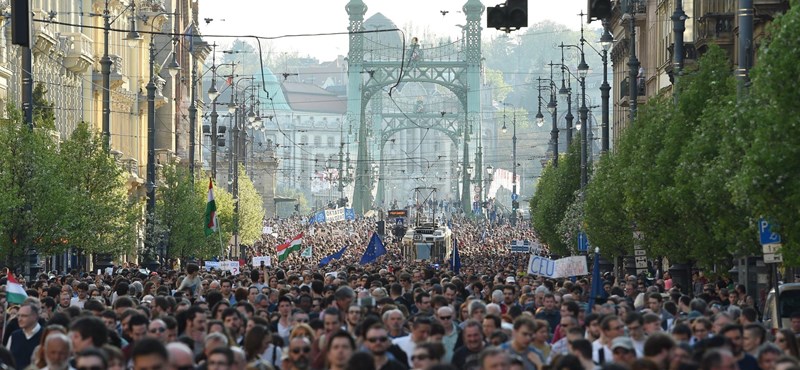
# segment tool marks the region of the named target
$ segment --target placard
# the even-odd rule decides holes
[[[528,265],[528,274],[539,275],[550,278],[558,278],[588,275],[588,268],[585,256],[575,256],[563,258],[555,260],[535,255],[531,255]]]
[[[205,261],[204,265],[204,269],[205,267],[206,271],[210,271],[212,269],[219,270],[220,268],[220,262],[216,261]]]
[[[252,258],[252,266],[257,268],[261,266],[261,262],[263,261],[264,262],[264,266],[271,266],[271,256],[257,256]]]
[[[220,269],[225,271],[229,271],[234,275],[238,275],[240,270],[239,262],[237,261],[221,261],[220,264]]]

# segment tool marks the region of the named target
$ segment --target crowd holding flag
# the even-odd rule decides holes
[[[300,251],[302,248],[303,233],[300,233],[290,240],[284,243],[277,246],[278,258],[279,262],[282,262],[287,259],[290,253]]]
[[[209,179],[208,198],[205,214],[205,221],[204,232],[206,236],[209,236],[218,230],[218,222],[216,214],[216,204],[213,189],[213,183],[212,179]]]
[[[22,304],[28,296],[24,288],[18,282],[11,271],[7,269],[7,278],[6,295],[6,299],[9,304]]]
[[[339,250],[339,251],[332,254],[321,259],[319,266],[322,267],[328,264],[335,259],[336,260],[340,259],[341,258],[348,247],[347,245],[343,247]]]
[[[386,249],[377,233],[373,232],[372,236],[366,250],[360,260],[360,264],[363,265],[368,264],[374,262],[381,256],[387,253]]]

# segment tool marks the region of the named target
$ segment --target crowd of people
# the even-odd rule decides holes
[[[239,274],[205,268],[199,263],[188,263],[176,270],[145,271],[132,265],[106,273],[76,271],[43,273],[30,280],[15,276],[28,295],[21,304],[11,304],[13,276],[0,276],[0,302],[7,308],[2,322],[4,347],[0,352],[0,367],[11,369],[84,370],[241,370],[245,369],[318,370],[443,370],[447,369],[528,370],[798,370],[798,335],[800,331],[800,312],[792,314],[792,328],[774,329],[760,322],[760,308],[741,286],[726,280],[710,281],[697,278],[691,287],[682,287],[665,275],[652,280],[603,274],[603,290],[592,295],[590,278],[548,279],[527,273],[528,254],[509,252],[510,240],[534,240],[534,233],[525,225],[489,225],[456,218],[450,222],[461,256],[461,269],[456,273],[443,261],[408,261],[390,233],[384,241],[387,253],[371,264],[358,264],[376,227],[371,219],[309,226],[300,218],[267,221],[273,231],[250,249],[250,254],[275,255],[274,246],[303,232],[303,246],[313,246],[311,258],[295,253],[280,264],[275,256],[270,266],[243,266]],[[342,257],[321,266],[321,260],[347,246]]]

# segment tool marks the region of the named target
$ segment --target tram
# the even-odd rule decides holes
[[[449,255],[452,247],[452,233],[448,226],[430,222],[428,223],[422,223],[414,227],[408,229],[402,240],[402,246],[403,256],[405,260],[428,261],[432,263],[443,263]]]

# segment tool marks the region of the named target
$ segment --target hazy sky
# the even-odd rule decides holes
[[[207,36],[207,41],[228,46],[233,39],[209,37],[213,35],[251,35],[269,37],[288,35],[341,32],[347,32],[348,18],[345,8],[348,0],[202,0],[200,6],[201,32]],[[461,10],[466,0],[364,0],[368,8],[365,19],[378,12],[390,19],[401,29],[410,24],[419,29],[429,28],[436,35],[449,35],[456,39],[461,31],[456,25],[465,23],[465,17]],[[297,51],[302,56],[310,56],[325,60],[331,60],[337,55],[347,55],[347,36],[329,36],[288,37],[272,41],[273,50],[277,52]],[[548,19],[576,29],[580,26],[579,14],[587,4],[587,0],[529,0],[529,25]],[[502,32],[492,29],[483,29],[484,38],[495,36]],[[484,6],[494,6],[503,0],[483,0]],[[204,23],[205,18],[214,19],[208,24]],[[485,12],[481,23],[485,27]],[[449,11],[444,17],[440,11]],[[410,38],[415,35],[405,35]]]

